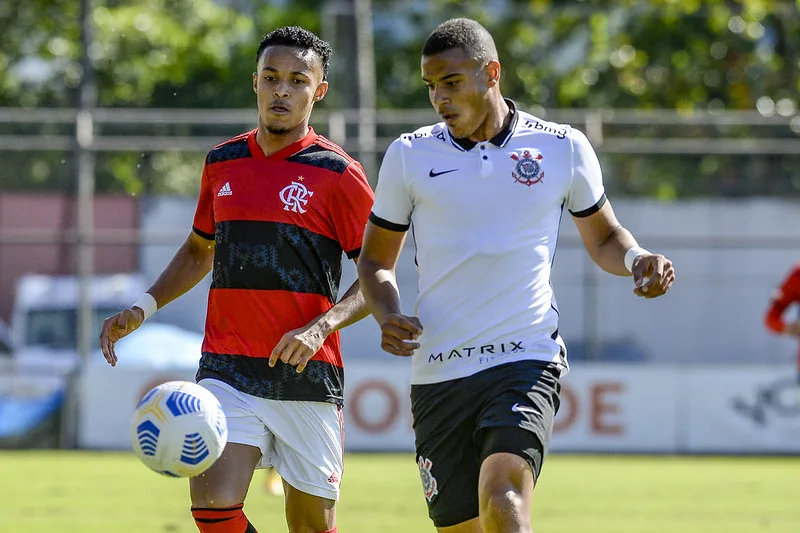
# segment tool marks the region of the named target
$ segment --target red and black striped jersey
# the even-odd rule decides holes
[[[196,379],[217,378],[246,393],[269,399],[319,401],[341,404],[343,397],[343,365],[338,331],[328,337],[302,373],[279,361],[273,369],[267,365],[270,354],[285,333],[309,323],[336,303],[340,285],[342,253],[353,259],[359,255],[365,225],[373,202],[373,193],[361,165],[337,145],[310,130],[303,139],[267,157],[256,142],[256,129],[216,146],[207,154],[193,229],[198,235],[216,242],[201,361]]]

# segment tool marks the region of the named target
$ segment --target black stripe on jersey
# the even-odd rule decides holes
[[[577,218],[582,218],[587,217],[599,211],[607,201],[606,193],[603,194],[596,204],[586,209],[581,211],[575,212],[570,211],[571,215]]]
[[[359,257],[361,251],[361,247],[358,248],[345,253],[347,254],[345,255],[350,259],[354,259],[358,257]]]
[[[342,248],[337,241],[296,225],[283,223],[262,221],[227,221],[216,224],[216,245],[214,261],[212,288],[267,290],[281,290],[300,293],[310,293],[325,296],[332,302],[336,301],[341,273]]]
[[[197,226],[193,226],[193,231],[198,235],[203,238],[207,240],[213,240],[215,239],[215,235],[204,232],[196,227]]]
[[[392,231],[404,232],[408,230],[411,224],[398,224],[384,219],[379,217],[373,213],[370,213],[369,218],[370,222],[381,228],[386,229]]]
[[[207,154],[206,161],[206,165],[243,158],[247,158],[252,157],[246,138],[226,143],[214,148]]]
[[[336,173],[341,175],[351,163],[348,159],[332,150],[316,144],[312,145],[287,158],[286,161],[322,168]]]
[[[269,367],[269,358],[259,358],[237,355],[203,352],[199,364],[196,381],[206,378],[219,379],[241,392],[266,399],[289,401],[315,401],[333,403],[342,406],[343,400],[344,369],[325,361],[313,360],[308,362],[303,372],[297,373],[295,367],[278,361],[275,367]]]

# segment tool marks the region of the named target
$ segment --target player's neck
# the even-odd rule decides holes
[[[511,118],[510,113],[510,108],[504,99],[498,93],[492,100],[490,108],[485,120],[477,130],[467,138],[474,142],[484,142],[494,138],[507,124]]]
[[[309,132],[308,120],[303,122],[294,128],[282,133],[274,133],[267,130],[266,126],[259,121],[256,137],[257,143],[267,157],[297,142],[306,136]]]

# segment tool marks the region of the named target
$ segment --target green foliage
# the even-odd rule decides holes
[[[419,76],[419,55],[424,38],[439,22],[454,16],[470,16],[484,23],[494,35],[503,66],[503,91],[526,108],[615,108],[676,109],[689,113],[698,110],[749,110],[761,106],[772,112],[794,113],[800,89],[800,0],[614,0],[438,0],[407,2],[374,0],[375,53],[379,108],[426,108],[429,104]],[[255,105],[250,80],[260,35],[280,25],[297,24],[322,34],[326,5],[318,0],[271,1],[159,0],[94,0],[92,15],[96,41],[91,50],[98,88],[98,105],[110,107],[201,108],[247,108]],[[0,106],[72,107],[81,76],[78,16],[79,0],[5,0],[0,6]],[[718,183],[748,183],[735,159],[710,156],[698,167],[698,158],[670,158],[667,168],[646,157],[607,158],[617,180],[612,185],[622,192],[666,198],[727,193]],[[197,154],[107,154],[98,161],[97,190],[140,194],[197,191]],[[4,189],[69,187],[73,174],[67,153],[38,153],[31,155],[10,154],[0,172],[0,184]],[[755,193],[799,192],[800,170],[786,158],[778,163],[759,165],[762,171],[777,172],[786,179],[764,188],[756,184]],[[344,55],[334,54],[340,76],[354,76],[354,60]],[[186,127],[172,132],[182,135],[219,135],[207,130]],[[328,105],[336,105],[336,77]]]

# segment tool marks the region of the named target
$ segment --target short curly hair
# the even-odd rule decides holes
[[[327,79],[330,60],[332,54],[332,50],[331,46],[328,42],[324,41],[312,32],[304,28],[296,26],[287,26],[276,29],[265,35],[259,45],[257,52],[256,61],[259,61],[265,49],[271,46],[289,46],[312,51],[319,57],[322,65],[323,73],[323,80]]]
[[[429,56],[444,52],[451,49],[462,49],[477,61],[483,63],[498,59],[498,53],[493,38],[486,28],[476,21],[468,18],[454,18],[441,23],[427,38],[424,45],[422,55]]]

